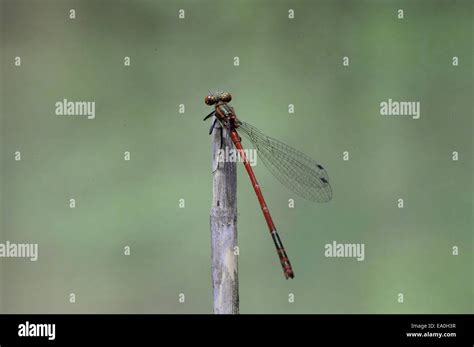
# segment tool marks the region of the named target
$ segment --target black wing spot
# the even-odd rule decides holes
[[[324,170],[324,169],[321,165],[317,164],[317,167],[322,170]]]
[[[328,184],[328,181],[323,177],[321,177],[320,180],[327,184]]]

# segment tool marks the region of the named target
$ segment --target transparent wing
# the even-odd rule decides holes
[[[332,196],[332,191],[327,172],[320,164],[303,153],[287,145],[280,141],[266,135],[257,128],[245,122],[241,121],[237,131],[250,140],[257,151],[257,156],[269,170],[284,186],[305,199],[316,202],[326,202],[331,200]]]

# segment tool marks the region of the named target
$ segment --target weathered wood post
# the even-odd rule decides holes
[[[237,210],[236,187],[237,183],[236,162],[227,160],[219,161],[219,150],[234,149],[228,130],[224,128],[217,122],[212,135],[212,159],[213,193],[212,205],[210,215],[211,239],[211,250],[213,294],[213,305],[215,314],[239,314],[238,270],[237,233]]]

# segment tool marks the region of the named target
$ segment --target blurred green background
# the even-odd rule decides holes
[[[318,160],[327,168],[335,195],[329,204],[316,204],[300,199],[280,185],[260,163],[254,168],[296,272],[295,280],[285,281],[268,232],[243,166],[239,164],[238,211],[240,300],[242,313],[473,313],[472,97],[473,93],[472,50],[472,1],[48,1],[1,0],[1,241],[39,243],[39,260],[0,259],[0,313],[212,313],[209,214],[211,199],[211,169],[209,125],[201,120],[211,109],[202,102],[209,89],[230,90],[238,116]],[[365,243],[365,261],[325,258],[324,245],[333,241]],[[55,103],[63,99],[96,101],[96,119],[55,115]],[[421,101],[421,118],[380,116],[379,103],[388,100]],[[342,56],[350,57],[350,67],[342,67]],[[69,209],[69,198],[76,198],[77,208]],[[16,55],[22,58],[21,68],[13,66]],[[76,9],[76,20],[68,19],[70,8]],[[131,256],[123,256],[123,247],[131,246]],[[14,151],[21,151],[22,161],[14,161]],[[459,151],[459,161],[451,161],[452,151]],[[405,208],[397,209],[398,198],[405,199]],[[452,246],[459,246],[459,256],[451,256]],[[405,303],[397,303],[397,293],[404,293]],[[185,9],[185,20],[178,19],[178,9]],[[288,9],[295,9],[295,20],[288,19]],[[397,19],[397,9],[404,9],[404,20]],[[459,67],[452,66],[452,56],[459,56]],[[69,303],[69,293],[76,293],[76,304]],[[123,161],[124,150],[131,153],[131,161]],[[186,303],[178,303],[179,293],[186,294]],[[295,104],[295,114],[288,114],[288,104]],[[290,197],[296,200],[294,209],[287,208]],[[130,68],[123,65],[125,55],[131,58]],[[350,152],[350,161],[343,161],[343,151]],[[240,67],[233,66],[234,56],[240,57]],[[288,293],[295,295],[295,303],[288,303]],[[185,104],[185,114],[177,112],[180,104]],[[185,199],[185,208],[179,208],[179,199]]]

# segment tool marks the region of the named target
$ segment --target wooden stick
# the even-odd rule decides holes
[[[210,215],[212,260],[213,305],[215,314],[239,314],[239,308],[237,235],[237,208],[236,189],[237,183],[236,162],[225,161],[219,160],[220,150],[235,150],[227,129],[216,123],[212,136],[213,197]]]

